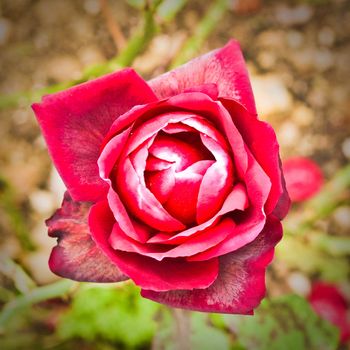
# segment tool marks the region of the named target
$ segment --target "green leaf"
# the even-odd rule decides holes
[[[131,285],[123,283],[121,284],[105,287],[99,287],[88,285],[88,288],[84,288],[79,291],[74,298],[71,309],[61,318],[58,328],[58,333],[63,339],[67,339],[77,337],[90,341],[94,341],[100,339],[122,344],[128,348],[133,348],[150,342],[156,329],[156,324],[154,318],[155,314],[159,308],[157,304],[142,298],[139,294],[139,289]]]
[[[296,350],[331,350],[337,348],[339,335],[338,329],[316,315],[307,301],[299,296],[293,295],[289,295],[271,300],[264,300],[253,316],[239,316],[227,315],[223,316],[229,328],[235,332],[241,344],[248,350]]]
[[[191,340],[191,349],[197,349],[206,350],[219,349],[221,350],[230,349],[230,344],[228,335],[220,329],[215,328],[209,324],[208,316],[206,314],[195,312],[197,313],[192,313],[191,322],[192,329]]]

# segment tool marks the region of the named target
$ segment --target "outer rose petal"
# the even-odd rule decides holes
[[[254,308],[258,306],[265,294],[265,269],[272,259],[274,252],[274,247],[282,236],[282,227],[280,223],[277,219],[270,217],[267,222],[265,227],[256,240],[237,251],[221,257],[219,275],[215,282],[207,289],[188,291],[181,290],[162,293],[143,289],[141,293],[143,297],[174,307],[182,308],[206,312],[232,313],[243,314],[252,314]]]
[[[214,282],[217,277],[219,264],[217,258],[212,259],[202,262],[188,262],[183,259],[165,259],[161,262],[138,254],[113,250],[108,240],[112,231],[115,221],[113,215],[108,206],[107,201],[101,201],[92,206],[89,216],[89,224],[92,236],[99,247],[106,253],[110,260],[114,263],[138,285],[142,288],[150,289],[156,291],[163,291],[183,289],[206,288]]]
[[[254,99],[247,71],[240,47],[237,41],[231,40],[225,47],[215,50],[197,58],[174,70],[166,73],[153,79],[148,82],[155,93],[161,99],[173,96],[200,85],[207,84],[217,84],[220,97],[225,97],[234,99],[242,103],[252,114],[256,114]]]
[[[274,215],[282,219],[287,213],[290,207],[290,203],[283,176],[279,156],[279,147],[274,130],[269,124],[258,120],[247,111],[244,107],[237,103],[226,99],[220,100],[230,113],[235,125],[239,131],[255,158],[264,170],[271,180],[272,187],[267,201],[265,205],[266,214],[270,214],[274,210]]]
[[[56,213],[45,222],[49,228],[49,236],[58,237],[58,245],[53,249],[49,263],[50,269],[57,275],[79,281],[92,282],[117,282],[129,278],[121,273],[118,268],[114,265],[96,245],[91,238],[87,221],[87,215],[91,205],[87,202],[74,202],[66,191],[61,209],[57,210]]]
[[[105,196],[108,186],[99,176],[97,161],[102,140],[112,124],[119,116],[134,106],[151,102],[157,99],[146,83],[131,68],[120,71],[52,95],[45,96],[42,102],[32,106],[46,140],[50,154],[61,176],[74,200],[87,201],[94,201]]]

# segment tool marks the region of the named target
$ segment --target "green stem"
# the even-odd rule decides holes
[[[0,332],[3,331],[10,319],[14,316],[20,311],[24,308],[39,302],[54,298],[61,297],[69,292],[76,283],[70,280],[64,280],[66,279],[45,286],[39,287],[32,290],[26,294],[18,297],[5,305],[0,315]]]
[[[215,28],[226,12],[228,7],[228,0],[216,0],[209,8],[206,13],[202,20],[198,23],[195,30],[193,34],[185,43],[178,56],[171,62],[170,68],[173,68],[186,62],[195,56],[207,38]]]
[[[158,2],[151,7],[146,8],[144,12],[144,23],[142,28],[138,29],[128,42],[123,51],[119,53],[116,57],[105,63],[91,66],[85,69],[80,79],[70,81],[57,84],[33,91],[16,93],[9,95],[0,96],[0,110],[6,108],[15,107],[21,104],[29,104],[39,99],[43,95],[60,91],[88,80],[111,72],[130,65],[139,53],[143,51],[158,30],[158,28],[154,20],[154,14],[160,2]]]

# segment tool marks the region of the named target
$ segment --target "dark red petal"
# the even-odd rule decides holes
[[[134,106],[151,102],[156,100],[155,95],[146,83],[131,69],[125,69],[120,71],[52,95],[45,96],[41,103],[33,104],[33,108],[47,143],[49,151],[54,162],[73,199],[84,201],[95,201],[105,196],[108,186],[99,176],[97,164],[101,143],[113,122],[121,115]]]
[[[241,184],[237,184],[233,189],[226,199],[220,211],[215,214],[212,218],[204,223],[199,225],[180,232],[180,233],[173,235],[168,235],[164,233],[160,233],[155,235],[147,241],[150,243],[175,244],[181,244],[188,240],[189,237],[202,231],[210,227],[213,227],[221,216],[229,212],[236,210],[242,211],[247,208],[248,204],[248,198],[247,193],[245,187]]]
[[[162,293],[143,289],[141,293],[143,297],[174,307],[207,312],[229,313],[242,314],[253,314],[253,309],[258,306],[265,294],[265,271],[267,266],[273,258],[274,251],[274,247],[282,236],[282,228],[279,220],[270,217],[267,221],[265,228],[261,233],[253,242],[237,251],[221,257],[220,262],[219,275],[215,282],[207,289],[188,291],[181,290]]]
[[[313,284],[311,293],[308,298],[313,308],[318,315],[322,318],[327,320],[339,328],[341,333],[341,341],[345,343],[350,337],[350,321],[347,317],[347,311],[349,306],[346,300],[342,294],[335,285],[323,282],[317,282]]]
[[[200,92],[205,94],[209,96],[211,99],[216,100],[218,99],[219,92],[218,89],[217,84],[212,83],[208,83],[206,84],[195,86],[190,87],[184,90],[184,92]]]
[[[166,73],[151,80],[149,84],[158,97],[161,99],[174,96],[185,91],[190,88],[204,84],[216,84],[219,92],[219,97],[225,97],[234,99],[241,102],[251,113],[256,114],[256,110],[250,82],[244,60],[238,42],[231,40],[225,47],[213,51],[207,54],[197,58],[174,70]]]
[[[164,204],[168,199],[175,186],[175,172],[173,168],[169,168],[164,170],[153,172],[145,172],[145,180],[147,187],[154,195],[161,204]]]
[[[142,288],[149,289],[156,291],[162,291],[183,289],[206,288],[214,282],[218,273],[218,259],[212,259],[208,261],[202,262],[189,263],[183,259],[166,259],[159,261],[133,253],[118,251],[113,250],[108,241],[114,224],[114,218],[109,209],[107,202],[98,202],[91,208],[89,218],[89,223],[92,235],[98,246],[108,255],[109,259],[113,262],[138,285]]]
[[[266,213],[269,214],[276,209],[277,210],[273,213],[281,219],[287,214],[290,204],[288,194],[286,190],[279,158],[279,146],[274,131],[271,126],[264,122],[257,120],[255,116],[251,115],[243,106],[236,102],[222,99],[222,102],[230,113],[235,124],[254,157],[264,170],[271,180],[272,186],[270,194],[265,206]]]
[[[164,203],[164,207],[171,215],[179,220],[186,225],[190,225],[195,223],[196,217],[196,208],[199,189],[203,178],[203,176],[186,170],[175,174],[175,184],[172,191],[169,196],[167,201]]]
[[[117,282],[127,279],[127,278],[105,255],[96,245],[91,237],[87,220],[88,214],[91,204],[87,202],[74,202],[66,191],[66,193],[61,208],[49,219],[46,222],[50,236],[58,238],[58,244],[53,250],[49,262],[50,269],[57,275],[79,281],[92,282]]]
[[[247,152],[249,162],[247,171],[245,175],[245,183],[249,200],[249,208],[245,211],[244,216],[237,225],[237,226],[233,233],[218,245],[189,259],[195,261],[206,260],[210,258],[223,255],[234,251],[253,241],[258,235],[264,227],[266,217],[263,208],[271,188],[271,182],[258,163],[254,159],[249,151]]]
[[[283,162],[283,169],[287,188],[292,202],[300,202],[311,198],[319,192],[323,184],[324,180],[322,172],[319,166],[314,162],[310,159],[301,157],[294,158],[290,158]]]

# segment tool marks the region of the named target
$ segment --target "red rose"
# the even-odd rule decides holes
[[[271,261],[274,249],[282,234],[280,221],[286,214],[289,204],[281,169],[276,138],[271,127],[257,118],[249,80],[238,42],[231,41],[225,47],[198,58],[179,68],[146,82],[131,69],[123,70],[44,98],[42,103],[33,105],[52,158],[68,189],[62,208],[48,221],[49,234],[60,238],[50,258],[50,267],[58,275],[82,281],[107,281],[114,282],[130,278],[141,288],[144,297],[176,307],[212,312],[249,313],[258,305],[265,293],[264,275],[267,264]]]
[[[324,181],[323,174],[320,168],[317,163],[308,158],[302,157],[295,157],[287,159],[283,163],[283,171],[286,183],[287,188],[290,198],[292,202],[301,202],[309,199],[313,197],[321,190]]]
[[[314,310],[319,316],[327,320],[338,328],[340,332],[340,339],[343,344],[350,339],[350,320],[348,314],[349,306],[346,300],[342,294],[335,285],[329,283],[321,282],[317,282],[313,284],[311,292],[308,299]]]

